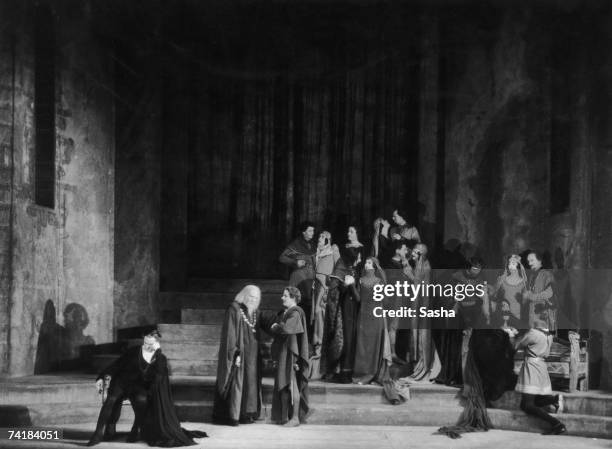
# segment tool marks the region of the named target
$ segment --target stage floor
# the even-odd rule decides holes
[[[564,449],[568,447],[575,449],[591,449],[612,448],[612,443],[608,440],[568,436],[544,436],[531,433],[496,430],[479,433],[466,434],[460,439],[452,440],[443,435],[436,434],[437,427],[426,427],[368,426],[364,427],[329,425],[304,425],[297,428],[286,428],[269,424],[257,424],[234,427],[219,426],[199,423],[183,423],[185,428],[203,430],[209,434],[209,438],[198,440],[198,447],[210,449],[236,449],[240,448],[257,449],[315,449],[322,448],[345,449],[395,449],[418,448],[447,449],[488,449],[492,447],[502,447],[506,449]],[[47,449],[73,448],[84,445],[93,431],[92,425],[69,426],[65,431],[65,441],[56,443],[40,443],[0,441],[0,448]],[[125,433],[115,442],[104,442],[97,446],[101,449],[125,449],[141,447],[149,447],[144,442],[125,443]],[[119,430],[127,433],[129,426],[122,426]]]

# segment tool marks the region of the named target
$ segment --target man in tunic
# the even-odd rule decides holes
[[[317,245],[313,239],[315,230],[313,223],[306,221],[299,226],[300,235],[288,245],[279,257],[279,261],[291,269],[289,281],[289,285],[296,287],[300,290],[303,306],[309,317],[311,310],[311,304],[315,279],[315,272]]]
[[[300,292],[297,288],[289,286],[285,289],[281,298],[284,309],[279,315],[279,320],[271,326],[270,330],[275,336],[272,348],[273,357],[278,364],[273,391],[272,414],[272,421],[276,423],[291,427],[299,426],[300,422],[304,423],[309,413],[308,396],[309,355],[305,313],[298,305],[301,298]]]
[[[549,354],[553,339],[548,328],[548,323],[540,319],[535,318],[532,329],[517,343],[517,349],[524,349],[525,355],[524,361],[519,373],[515,390],[522,394],[520,407],[526,413],[540,418],[550,424],[550,429],[543,433],[556,435],[566,433],[566,428],[560,421],[543,410],[542,407],[552,405],[558,412],[562,398],[558,395],[552,395],[551,383],[545,359]]]

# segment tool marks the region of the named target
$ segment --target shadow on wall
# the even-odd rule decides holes
[[[89,323],[87,311],[83,306],[77,303],[69,303],[64,310],[64,327],[56,322],[56,310],[53,301],[49,299],[45,304],[43,315],[43,321],[40,328],[37,350],[35,361],[34,374],[41,374],[53,371],[78,369],[85,366],[85,362],[95,346],[95,342],[91,336],[85,334],[85,330]]]

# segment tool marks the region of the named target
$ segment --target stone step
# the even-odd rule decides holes
[[[388,404],[381,387],[365,385],[364,386],[337,384],[318,382],[311,382],[309,386],[310,399],[312,403],[321,404]],[[215,378],[202,378],[201,380],[185,378],[178,378],[174,377],[172,381],[172,390],[174,399],[180,401],[187,400],[212,401],[214,398]],[[425,404],[440,406],[459,406],[458,390],[435,386],[419,387],[411,387],[411,395],[410,406],[419,406]],[[262,392],[264,402],[271,402],[274,380],[270,378],[264,378]]]
[[[205,344],[197,342],[164,342],[162,349],[163,352],[169,360],[213,360],[216,362],[218,358],[219,344]]]
[[[218,324],[223,323],[225,314],[225,309],[203,309],[183,308],[181,311],[181,324]]]
[[[158,324],[158,328],[162,336],[162,350],[168,343],[189,342],[206,342],[209,344],[216,342],[218,343],[221,335],[222,328],[222,324]]]
[[[0,428],[5,427],[13,427],[33,425],[36,426],[50,426],[91,423],[93,432],[101,407],[101,400],[96,402],[72,402],[38,403],[15,406],[0,405]],[[134,419],[133,411],[130,405],[126,401],[122,408],[119,424],[132,424]]]
[[[288,281],[280,279],[222,279],[200,278],[190,278],[188,281],[188,287],[189,291],[224,292],[232,293],[235,295],[245,286],[251,284],[256,285],[261,289],[262,293],[275,293],[282,294],[283,289],[288,285]]]
[[[235,293],[219,292],[160,292],[160,307],[162,310],[193,309],[221,309],[225,310],[235,298]],[[268,310],[282,309],[281,297],[282,291],[280,292],[262,293],[260,308]]]
[[[327,404],[312,404],[314,410],[308,421],[309,424],[329,425],[380,426],[451,426],[456,423],[462,410],[460,406],[424,406],[412,407],[408,402],[395,406],[388,404],[343,404],[339,405]],[[557,416],[566,426],[570,435],[598,438],[612,438],[612,418],[586,415],[568,414],[561,414]],[[495,429],[540,433],[548,428],[547,424],[520,411],[489,409],[488,413]],[[195,422],[210,422],[212,415],[212,401],[179,401],[175,401],[180,420]],[[269,422],[271,413],[270,402],[265,402],[262,408],[261,422]]]
[[[217,370],[217,359],[213,360],[201,359],[193,360],[173,359],[169,358],[168,362],[170,366],[170,371],[173,376],[216,376]]]
[[[564,413],[601,416],[612,417],[612,394],[604,392],[577,392],[572,394],[562,393],[564,400]],[[498,400],[493,402],[495,409],[515,410],[519,410],[521,397],[520,393],[513,391],[508,391]]]
[[[0,404],[5,405],[40,404],[60,402],[81,403],[94,403],[99,402],[99,396],[95,388],[95,375],[87,377],[83,375],[78,378],[67,376],[66,377],[54,375],[44,375],[42,376],[29,376],[25,378],[11,379],[0,383]]]

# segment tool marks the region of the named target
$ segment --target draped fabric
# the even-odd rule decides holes
[[[186,229],[191,275],[277,276],[284,273],[276,261],[285,244],[296,236],[298,223],[307,219],[324,226],[338,239],[351,223],[369,231],[374,218],[398,204],[413,206],[416,200],[416,171],[418,136],[419,65],[415,41],[408,37],[415,32],[414,18],[391,15],[375,20],[381,9],[356,8],[347,9],[316,8],[318,29],[310,29],[312,22],[295,8],[275,21],[271,17],[282,13],[282,9],[262,6],[252,13],[258,18],[219,31],[215,22],[201,27],[199,39],[183,35],[184,29],[167,30],[168,39],[164,106],[169,116],[164,126],[168,151],[186,151],[188,161],[182,173],[189,172],[185,197],[173,191],[172,196],[188,203]],[[356,16],[341,30],[337,23],[348,14]],[[256,20],[265,20],[265,26],[256,27]],[[398,25],[389,29],[389,21]],[[180,142],[189,148],[178,148]]]

